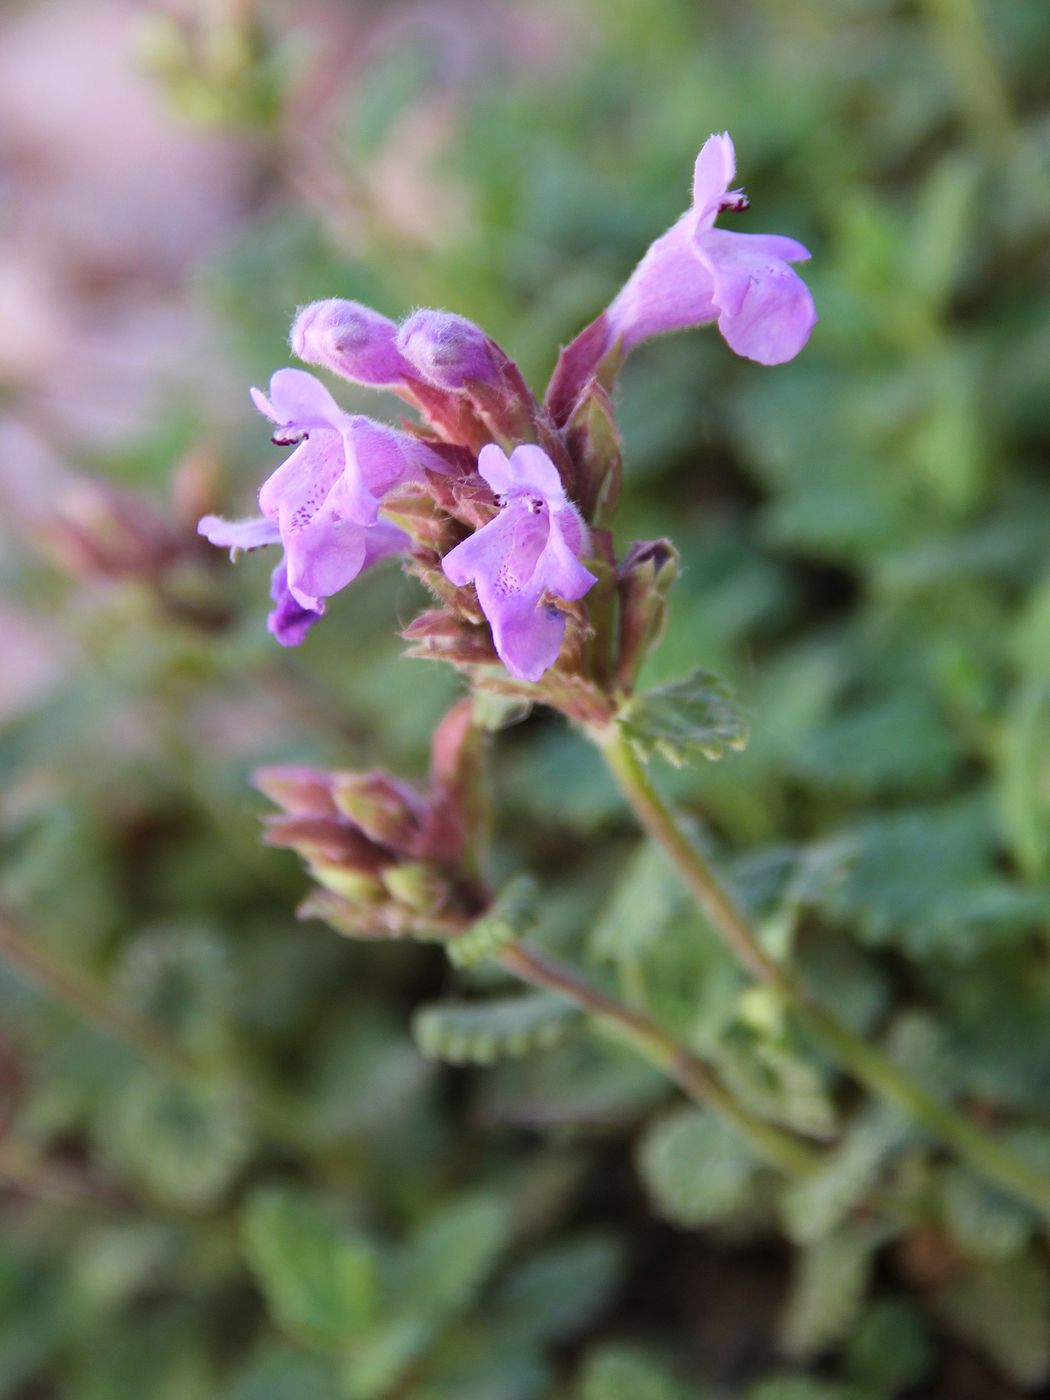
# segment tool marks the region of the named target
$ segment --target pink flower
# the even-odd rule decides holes
[[[558,471],[548,456],[537,445],[519,445],[508,459],[498,445],[490,444],[479,453],[478,471],[500,500],[501,513],[446,555],[441,564],[446,575],[458,587],[474,581],[481,607],[490,624],[496,651],[514,678],[536,682],[557,659],[565,629],[565,618],[558,610],[543,603],[544,594],[567,600],[580,599],[597,580],[579,561],[588,548],[587,530],[574,506],[568,501]]]
[[[305,612],[323,613],[323,599],[342,589],[366,567],[410,544],[409,536],[378,514],[384,496],[409,481],[425,481],[426,470],[445,472],[445,462],[420,440],[361,416],[344,413],[321,383],[305,371],[285,368],[272,376],[270,398],[253,389],[256,406],[278,425],[273,441],[282,445],[297,443],[294,451],[263,485],[259,494],[260,518],[231,522],[207,515],[197,528],[211,543],[235,549],[249,549],[279,541],[285,549],[285,574],[273,585],[278,606],[270,620],[271,631],[287,645],[305,636],[304,619],[292,613],[289,599]]]
[[[648,336],[717,320],[721,333],[735,352],[769,366],[792,359],[803,348],[817,319],[811,293],[789,264],[810,258],[807,248],[791,238],[766,234],[743,234],[714,227],[718,214],[748,208],[742,189],[728,189],[735,175],[735,151],[728,133],[709,137],[695,163],[692,207],[649,250],[606,313],[609,319],[610,344],[622,338],[624,353]]]

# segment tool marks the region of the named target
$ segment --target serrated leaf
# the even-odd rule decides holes
[[[559,1043],[582,1018],[578,1009],[560,998],[544,993],[530,993],[518,996],[474,1002],[436,1004],[417,1010],[411,1026],[419,1048],[428,1058],[441,1059],[454,1064],[489,1064],[506,1057],[519,1057],[534,1050],[547,1049]]]
[[[647,759],[657,751],[674,766],[680,767],[696,756],[718,761],[728,750],[739,751],[746,746],[748,735],[747,723],[729,688],[713,673],[699,669],[686,679],[645,692],[631,699],[619,717],[620,728],[641,758]]]
[[[1012,1380],[1027,1387],[1042,1383],[1050,1373],[1050,1284],[1044,1262],[1034,1251],[1005,1260],[974,1263],[943,1286],[935,1296],[936,1307],[949,1325],[996,1364]]]
[[[844,1336],[859,1314],[867,1288],[878,1236],[871,1228],[852,1226],[825,1237],[800,1252],[781,1331],[785,1347],[793,1356],[806,1357],[817,1354]]]
[[[455,966],[469,967],[496,955],[503,948],[525,936],[534,928],[538,918],[539,886],[533,878],[527,875],[517,875],[505,886],[488,911],[463,934],[447,942],[446,948],[449,959]]]
[[[243,1249],[279,1325],[309,1343],[340,1347],[365,1333],[377,1318],[379,1305],[378,1254],[370,1240],[334,1228],[331,1218],[312,1199],[286,1191],[264,1190],[251,1197],[240,1218]]]
[[[730,1216],[745,1200],[756,1161],[732,1129],[710,1114],[690,1108],[678,1110],[655,1123],[642,1138],[638,1151],[639,1169],[656,1210],[673,1223],[689,1227],[710,1224]]]

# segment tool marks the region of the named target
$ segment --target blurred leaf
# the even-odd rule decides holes
[[[379,1259],[375,1246],[365,1237],[338,1230],[324,1211],[309,1197],[275,1189],[264,1189],[251,1196],[240,1218],[244,1251],[279,1325],[309,1343],[342,1348],[374,1327],[379,1311]]]
[[[639,1169],[656,1209],[669,1220],[686,1228],[710,1224],[730,1216],[745,1200],[756,1165],[753,1157],[732,1129],[710,1114],[691,1109],[681,1109],[657,1121],[647,1131],[638,1148]]]
[[[853,1225],[843,1227],[800,1251],[782,1328],[784,1343],[790,1353],[802,1357],[815,1355],[841,1339],[855,1325],[867,1289],[878,1236],[871,1228]]]
[[[496,1306],[505,1312],[515,1328],[541,1339],[559,1340],[571,1336],[591,1324],[608,1303],[618,1281],[622,1266],[622,1251],[615,1239],[605,1236],[591,1236],[567,1241],[527,1261],[506,1279],[496,1296]]]
[[[935,1301],[938,1310],[953,1329],[987,1356],[1008,1377],[1024,1387],[1039,1385],[1050,1373],[1050,1332],[1045,1321],[1050,1313],[1050,1284],[1043,1259],[1032,1251],[1004,1260],[972,1263],[938,1290]]]
[[[583,1367],[575,1400],[702,1400],[702,1393],[693,1389],[687,1390],[674,1379],[661,1363],[643,1351],[620,1345],[607,1345],[588,1356]]]

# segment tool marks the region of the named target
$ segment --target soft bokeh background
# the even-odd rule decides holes
[[[498,869],[532,869],[545,883],[544,939],[622,985],[723,1067],[763,1112],[839,1134],[838,1157],[816,1191],[785,1200],[747,1157],[620,1052],[586,1038],[492,1069],[441,1068],[422,1059],[410,1036],[412,1010],[452,988],[436,949],[353,945],[292,915],[305,884],[290,855],[261,849],[249,771],[259,761],[313,760],[423,775],[430,728],[459,685],[435,665],[401,659],[396,632],[419,600],[392,571],[354,584],[298,653],[280,652],[263,630],[268,562],[228,563],[192,533],[204,510],[242,511],[277,458],[245,392],[282,364],[295,306],[334,293],[398,315],[426,303],[479,319],[541,387],[558,350],[610,297],[645,247],[684,207],[693,155],[708,132],[729,128],[753,205],[747,226],[803,239],[822,320],[801,359],[772,372],[733,357],[713,331],[645,347],[626,371],[619,399],[629,464],[619,540],[672,533],[686,563],[654,681],[702,663],[730,675],[750,707],[754,738],[745,756],[665,781],[708,819],[725,866],[850,1019],[1039,1161],[1050,1161],[1050,481],[1050,181],[1050,9],[988,0],[451,0],[145,5],[127,0],[8,0],[0,16],[0,1391],[19,1400],[330,1400],[534,1400],[883,1400],[894,1395],[986,1400],[1049,1392],[1050,1270],[1035,1221],[871,1108],[854,1109],[848,1086],[747,997],[626,821],[594,759],[562,723],[538,716],[497,739]],[[891,1239],[853,1209],[883,1173],[919,1187],[925,1222]],[[343,402],[394,418],[396,405],[342,389]]]

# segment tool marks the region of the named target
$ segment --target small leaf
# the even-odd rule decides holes
[[[509,1207],[506,1203],[486,1195],[477,1195],[456,1200],[433,1213],[407,1247],[398,1268],[393,1292],[401,1306],[411,1313],[439,1321],[458,1312],[472,1301],[510,1239],[511,1227]]]
[[[923,1380],[934,1362],[934,1345],[920,1313],[902,1301],[886,1300],[877,1302],[868,1309],[848,1342],[845,1350],[844,1369],[849,1379],[857,1385],[861,1395],[876,1400],[889,1400]]]
[[[618,1345],[607,1345],[588,1356],[584,1365],[577,1394],[578,1400],[704,1400],[699,1392],[682,1387],[657,1360],[639,1349]]]
[[[732,1130],[712,1115],[691,1108],[676,1111],[662,1119],[646,1132],[639,1149],[639,1169],[657,1210],[671,1222],[691,1228],[727,1218],[744,1202],[756,1162]]]
[[[538,915],[539,888],[537,882],[528,875],[518,875],[508,883],[488,911],[472,925],[467,932],[448,942],[446,946],[449,959],[455,966],[469,967],[496,955],[503,948],[529,933],[536,923]]]
[[[148,1071],[137,1072],[103,1115],[98,1127],[102,1150],[109,1158],[131,1168],[156,1196],[187,1209],[199,1211],[222,1198],[252,1148],[251,1131],[241,1096],[221,1083],[173,1082]]]
[[[802,1180],[788,1184],[781,1198],[781,1210],[787,1234],[799,1244],[814,1243],[841,1224],[853,1208],[864,1200],[877,1182],[882,1165],[888,1153],[907,1136],[908,1128],[894,1112],[879,1105],[872,1105],[853,1122],[840,1142],[823,1156],[819,1170]]]
[[[264,1190],[251,1197],[240,1219],[244,1251],[279,1325],[309,1343],[339,1347],[365,1332],[374,1323],[378,1308],[378,1258],[370,1240],[333,1229],[331,1218],[310,1199],[284,1191]]]
[[[616,1284],[622,1267],[622,1251],[614,1238],[596,1235],[563,1243],[528,1261],[509,1277],[497,1296],[496,1303],[517,1328],[533,1337],[545,1340],[560,1340],[582,1330],[605,1307]]]
[[[641,758],[647,759],[655,750],[677,768],[697,754],[712,760],[721,759],[727,750],[742,750],[747,743],[748,731],[744,717],[727,686],[712,673],[698,669],[687,679],[643,693],[629,701],[620,716],[621,729]]]
[[[576,1008],[559,998],[543,993],[536,993],[472,1003],[443,1003],[422,1008],[414,1015],[412,1027],[419,1049],[429,1058],[441,1059],[453,1064],[490,1064],[501,1058],[522,1056],[533,1050],[550,1048],[562,1040],[582,1015]]]
[[[783,1324],[783,1342],[789,1352],[800,1357],[814,1356],[843,1337],[854,1323],[861,1308],[868,1285],[874,1251],[879,1240],[871,1228],[854,1227],[842,1229],[801,1252]]]
[[[945,1224],[954,1239],[965,1253],[972,1257],[986,1259],[1001,1259],[1018,1253],[1030,1239],[1035,1223],[1022,1207],[961,1165],[951,1163],[940,1177],[941,1209]]]

